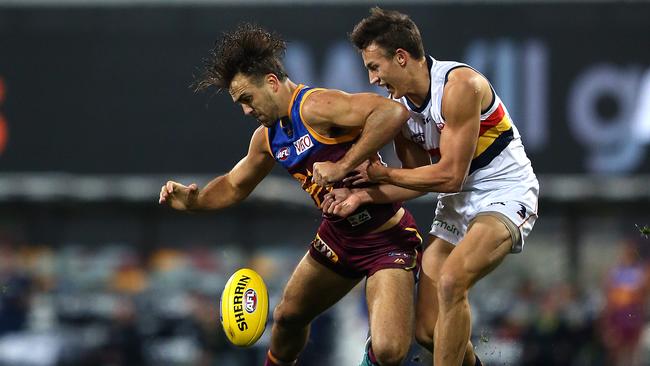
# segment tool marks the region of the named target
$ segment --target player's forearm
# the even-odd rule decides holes
[[[190,208],[193,210],[219,210],[233,205],[245,199],[250,193],[237,188],[236,186],[231,183],[228,174],[218,177],[209,182],[206,186],[201,189],[195,204]]]
[[[393,184],[401,187],[423,192],[437,192],[448,193],[457,192],[461,190],[465,175],[455,174],[449,169],[445,169],[435,164],[417,168],[411,169],[382,168],[382,173],[377,179],[382,183]]]
[[[354,194],[358,196],[364,204],[380,204],[398,202],[406,201],[426,194],[426,192],[418,191],[405,188],[389,184],[384,184],[365,188],[353,190]]]
[[[362,133],[359,139],[338,163],[348,172],[351,171],[394,138],[408,118],[408,112],[400,105],[395,104],[389,107],[374,111],[368,116]]]

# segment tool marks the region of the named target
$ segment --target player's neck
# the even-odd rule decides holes
[[[287,78],[281,85],[282,90],[280,94],[281,101],[280,105],[287,106],[281,111],[283,112],[280,118],[288,116],[288,111],[295,91],[299,85],[293,82]]]
[[[425,101],[430,89],[430,82],[429,68],[425,57],[415,63],[409,75],[409,84],[410,86],[406,94],[409,100],[418,106],[421,106]]]

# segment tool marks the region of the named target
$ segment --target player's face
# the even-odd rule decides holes
[[[369,46],[362,50],[362,56],[365,66],[368,71],[369,79],[370,83],[382,87],[386,88],[393,98],[400,98],[404,96],[406,92],[406,72],[403,67],[399,64],[397,54],[392,57],[388,56],[385,49],[373,42]]]
[[[274,97],[273,86],[269,84],[270,81],[266,77],[260,80],[238,73],[231,82],[229,90],[231,96],[234,102],[240,104],[245,115],[254,117],[258,122],[266,127],[271,127],[278,121],[280,108],[275,101]]]

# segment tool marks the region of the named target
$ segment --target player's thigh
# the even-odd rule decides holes
[[[511,251],[512,241],[510,232],[502,221],[491,215],[479,215],[471,223],[465,236],[451,253],[441,269],[441,276],[451,275],[457,281],[461,282],[469,287],[496,268]]]
[[[274,315],[291,321],[308,322],[334,304],[349,292],[361,279],[352,279],[341,276],[316,261],[307,253],[297,266],[290,278],[284,290],[281,301],[275,311]]]
[[[377,271],[367,279],[366,289],[370,326],[373,342],[373,348],[381,345],[408,348],[412,338],[414,320],[413,307],[415,283],[414,273],[400,268],[388,268]]]
[[[429,242],[424,251],[422,257],[422,263],[418,285],[418,289],[416,301],[416,315],[418,332],[422,328],[431,330],[431,336],[437,319],[438,310],[437,287],[442,266],[455,246],[444,240],[435,236],[429,236]]]

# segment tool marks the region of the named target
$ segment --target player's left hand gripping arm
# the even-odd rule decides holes
[[[275,162],[266,149],[265,129],[261,126],[254,133],[251,139],[248,154],[241,160],[234,167],[229,173],[215,178],[203,188],[199,190],[195,183],[187,186],[171,181],[162,187],[159,202],[167,204],[178,210],[218,210],[236,204],[248,196],[264,177],[269,174]]]
[[[408,118],[408,112],[404,106],[389,99],[370,93],[349,94],[334,90],[327,90],[322,92],[315,93],[307,99],[303,107],[303,114],[307,123],[316,128],[320,127],[324,129],[334,126],[346,129],[363,129],[360,138],[344,157],[335,163],[329,162],[314,163],[314,181],[321,186],[325,186],[341,180],[348,173],[390,141],[399,131]]]
[[[437,163],[412,169],[396,169],[385,167],[375,167],[374,171],[368,173],[372,179],[384,183],[388,183],[419,191],[442,192],[457,192],[461,190],[477,145],[480,123],[481,101],[485,92],[484,88],[490,88],[485,81],[472,77],[459,80],[450,80],[445,89],[443,100],[443,113],[447,119],[440,138],[440,159]]]

